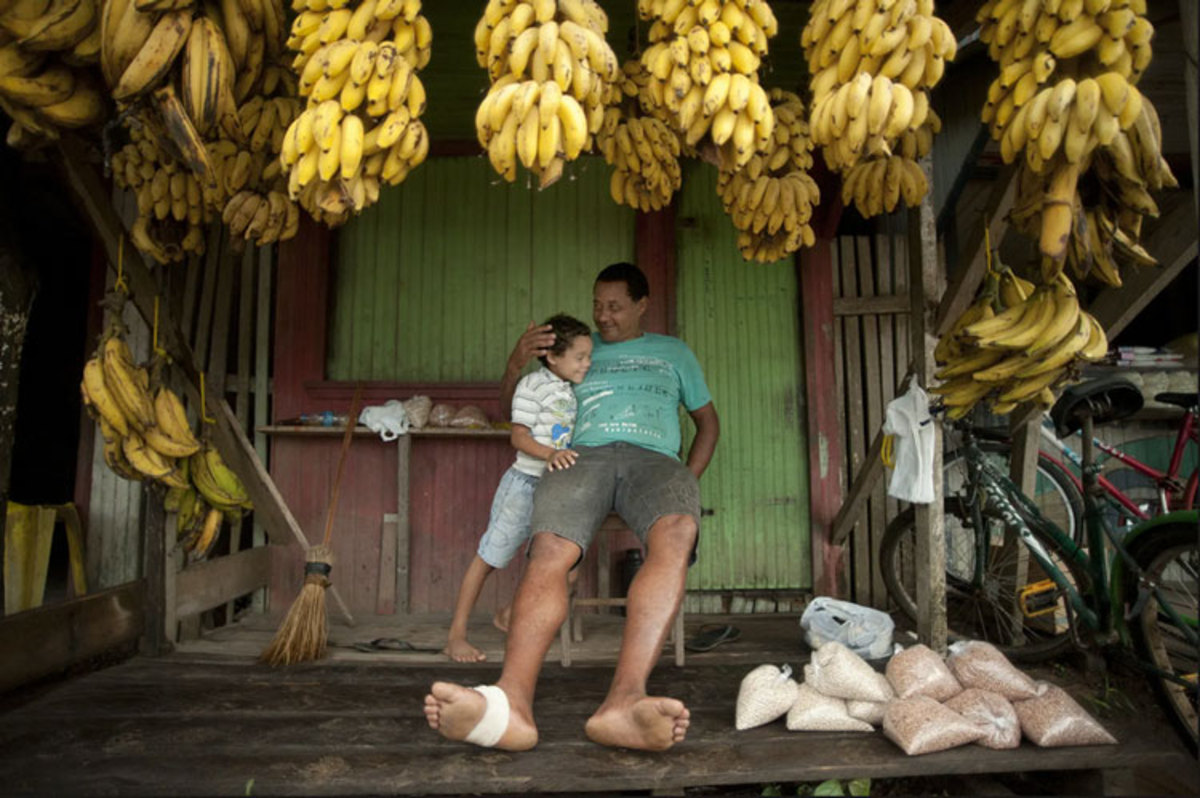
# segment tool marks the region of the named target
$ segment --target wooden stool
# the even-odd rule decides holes
[[[576,612],[577,608],[590,607],[626,607],[626,597],[612,597],[611,575],[610,534],[623,532],[628,528],[618,514],[610,513],[597,531],[597,598],[580,598],[573,595],[569,600],[568,615],[560,630],[560,637],[562,653],[561,660],[563,666],[570,666],[572,662],[572,643],[583,642],[582,622],[584,613]],[[683,604],[674,618],[668,638],[674,644],[675,664],[681,668],[685,661],[683,628],[684,622]]]
[[[32,506],[9,501],[7,505],[4,552],[4,610],[6,615],[42,606],[54,530],[57,521],[63,522],[67,534],[70,568],[77,595],[87,594],[81,522],[74,503]]]

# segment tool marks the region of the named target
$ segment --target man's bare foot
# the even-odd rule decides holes
[[[464,637],[460,639],[450,639],[442,652],[444,654],[454,661],[467,663],[474,662],[481,662],[487,659],[486,654],[482,651],[470,644]]]
[[[511,619],[511,614],[512,608],[510,604],[497,611],[493,618],[493,623],[496,628],[505,633],[508,633]]]
[[[471,688],[451,683],[435,682],[431,687],[431,692],[425,697],[424,712],[429,726],[448,739],[463,742],[483,716],[488,704],[483,694]],[[529,716],[511,704],[507,728],[495,747],[503,750],[516,751],[529,750],[537,744],[537,730]]]
[[[665,697],[646,696],[622,706],[602,707],[587,721],[585,728],[587,736],[593,741],[603,745],[653,751],[665,750],[684,739],[690,722],[690,713],[681,701]]]

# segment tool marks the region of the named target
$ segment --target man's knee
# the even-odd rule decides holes
[[[580,547],[575,543],[552,532],[538,532],[533,535],[529,553],[530,565],[555,569],[568,570],[578,561],[582,553]]]
[[[659,554],[675,557],[689,557],[697,539],[698,527],[694,518],[686,514],[673,514],[661,517],[652,525],[647,535],[647,556]]]

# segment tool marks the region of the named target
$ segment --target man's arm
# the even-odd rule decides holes
[[[531,359],[545,354],[554,343],[555,338],[550,325],[536,325],[531,321],[516,343],[508,359],[500,385],[500,397],[501,411],[505,419],[510,419],[512,402],[517,384],[520,380],[523,369]]]
[[[686,461],[687,468],[699,479],[707,467],[713,455],[720,433],[719,419],[713,403],[709,403],[689,413],[696,426],[696,433]]]

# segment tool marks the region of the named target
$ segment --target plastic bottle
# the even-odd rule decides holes
[[[348,414],[344,413],[336,413],[328,410],[316,413],[302,414],[299,418],[299,424],[307,426],[343,427],[347,425],[349,418]]]

